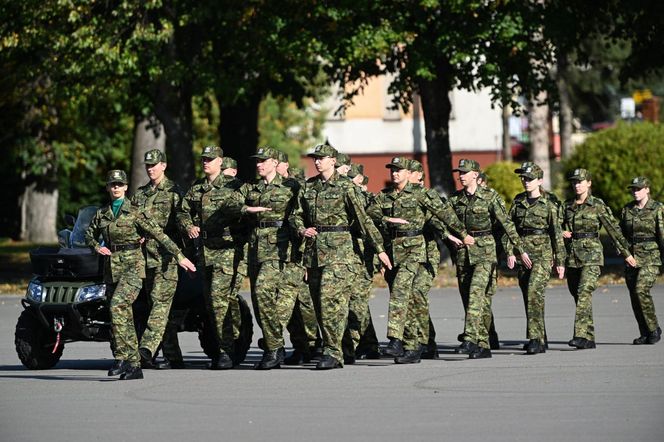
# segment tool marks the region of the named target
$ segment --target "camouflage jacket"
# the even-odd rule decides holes
[[[165,177],[155,188],[149,183],[138,188],[136,193],[131,199],[132,203],[138,207],[141,211],[150,211],[152,215],[151,219],[161,228],[163,232],[177,244],[181,243],[178,231],[176,218],[178,209],[182,198],[182,192],[179,186],[174,182]],[[143,245],[147,268],[151,268],[158,267],[162,261],[168,261],[172,262],[173,255],[165,248],[159,245],[155,239],[151,237],[147,237]]]
[[[623,257],[630,256],[627,243],[609,207],[599,198],[589,195],[583,204],[577,205],[574,198],[566,200],[564,204],[564,215],[563,230],[572,232],[573,238],[565,240],[567,251],[566,266],[576,268],[591,265],[604,265],[603,249],[599,236],[599,229],[603,226]]]
[[[399,265],[406,262],[427,262],[427,250],[423,230],[426,222],[432,217],[439,219],[456,235],[463,239],[466,235],[466,230],[455,214],[451,206],[442,200],[436,192],[427,192],[421,186],[407,183],[403,190],[399,192],[393,187],[384,188],[376,197],[376,201],[368,208],[368,214],[379,223],[387,225],[387,218],[395,217],[407,220],[408,224],[389,225],[386,233],[386,242],[393,261],[393,265]]]
[[[519,255],[524,252],[523,244],[517,233],[514,225],[509,217],[503,200],[494,189],[478,187],[474,195],[470,196],[463,189],[455,192],[450,197],[450,201],[458,217],[464,225],[470,235],[474,237],[476,244],[458,249],[456,262],[460,265],[473,265],[483,262],[497,262],[496,243],[493,232],[499,225],[507,236],[508,246],[516,249]]]
[[[630,250],[637,262],[637,267],[646,266],[658,266],[662,265],[661,253],[664,248],[664,204],[649,199],[643,209],[638,208],[635,202],[631,202],[624,207],[621,212],[620,223],[621,230],[630,246]]]
[[[532,260],[542,260],[546,262],[554,261],[556,266],[564,266],[566,254],[559,217],[559,207],[551,200],[543,195],[529,205],[527,192],[522,192],[515,197],[508,215],[516,227],[517,232],[521,237],[525,250]],[[503,245],[508,252],[507,238],[503,235]],[[512,252],[520,259],[519,255]]]
[[[179,261],[184,258],[177,245],[167,236],[153,219],[152,211],[140,211],[138,207],[132,204],[129,200],[125,199],[116,218],[113,214],[110,204],[98,209],[86,232],[86,243],[97,251],[102,245],[99,241],[100,235],[103,240],[103,244],[111,250],[112,256],[105,257],[104,280],[108,283],[117,283],[122,276],[129,275],[133,277],[145,278],[145,260],[139,245],[140,239],[147,234],[153,238],[169,253]],[[118,247],[137,247],[127,250],[114,250]]]
[[[340,179],[336,171],[327,182],[323,182],[320,175],[309,179],[300,193],[298,213],[296,220],[298,232],[307,227],[317,227],[318,235],[314,238],[307,238],[305,242],[304,263],[306,267],[322,267],[328,264],[341,263],[349,263],[358,264],[360,260],[354,249],[351,231],[354,225],[358,227],[362,237],[375,247],[377,254],[384,251],[380,234],[366,213],[354,185],[350,180]],[[327,227],[338,231],[325,231]]]
[[[245,201],[247,206],[271,208],[273,210],[247,215],[253,227],[249,241],[249,254],[251,262],[260,263],[270,260],[290,261],[298,254],[293,255],[293,239],[297,230],[297,225],[295,221],[299,186],[296,180],[283,179],[278,173],[271,182],[266,184],[262,179],[256,184],[247,186],[247,195]]]
[[[226,181],[221,173],[212,183],[208,183],[207,178],[200,179],[195,182],[183,198],[177,217],[180,228],[185,232],[194,226],[200,227],[204,253],[208,265],[230,266],[232,272],[234,253],[230,258],[231,262],[225,262],[229,259],[224,254],[223,262],[216,262],[212,256],[214,250],[235,250],[236,246],[230,227],[235,226],[241,215],[241,209],[243,205],[243,199],[240,193],[233,188],[224,185]]]

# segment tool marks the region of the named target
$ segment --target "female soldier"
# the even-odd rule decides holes
[[[568,287],[576,303],[576,313],[573,339],[567,345],[581,349],[596,348],[592,310],[592,293],[597,288],[600,269],[604,262],[602,245],[599,238],[599,230],[603,226],[629,266],[633,266],[637,263],[628,250],[628,246],[610,209],[602,200],[591,195],[591,174],[585,169],[578,168],[571,172],[568,176],[576,196],[564,202],[563,236],[566,240],[567,254],[566,262]]]
[[[525,191],[516,196],[510,209],[509,216],[514,223],[532,263],[530,270],[521,264],[518,267],[518,278],[526,308],[528,343],[526,347],[527,354],[545,353],[544,304],[544,293],[551,274],[551,265],[554,261],[559,279],[564,277],[565,250],[558,215],[558,206],[551,200],[542,194],[543,170],[534,163],[524,163],[521,168],[514,170],[519,176]],[[514,254],[506,247],[508,254],[507,266],[512,269],[518,261]]]
[[[98,254],[110,257],[105,260],[104,280],[109,286],[110,305],[113,337],[115,348],[114,355],[115,361],[108,373],[109,376],[120,375],[122,380],[137,379],[143,378],[136,334],[133,320],[132,305],[141,290],[142,280],[145,276],[145,262],[139,245],[146,233],[153,237],[172,254],[177,257],[178,264],[189,271],[195,271],[195,267],[188,259],[184,257],[174,242],[164,234],[157,224],[153,222],[149,211],[141,212],[125,198],[128,183],[126,173],[121,170],[112,170],[108,173],[106,188],[111,198],[111,203],[99,209],[86,232],[86,241],[89,246],[94,248]],[[98,241],[100,234],[104,242]]]
[[[659,267],[662,263],[661,256],[661,251],[664,247],[664,204],[649,199],[650,189],[650,181],[644,177],[635,177],[628,187],[635,199],[622,208],[620,226],[630,245],[630,249],[636,260],[636,266],[625,266],[625,279],[630,295],[633,311],[639,327],[640,336],[632,342],[636,345],[657,343],[661,337],[661,329],[658,324],[654,306],[650,291],[659,274]]]

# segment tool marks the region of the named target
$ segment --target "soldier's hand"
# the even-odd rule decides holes
[[[474,237],[470,236],[471,235],[466,235],[466,236],[463,241],[463,244],[468,245],[474,245],[475,243]]]
[[[247,207],[246,212],[249,213],[256,213],[268,211],[272,211],[272,208],[257,206],[255,207]]]
[[[144,243],[146,239],[145,237],[141,237],[139,240],[139,244],[143,244]]]
[[[463,242],[461,240],[450,234],[450,235],[447,236],[447,239],[451,242],[456,246],[462,246],[463,244]]]
[[[556,270],[559,279],[563,279],[564,278],[565,268],[564,266],[556,266]]]
[[[563,231],[562,234],[563,238],[568,239],[572,238],[572,232],[568,231]]]
[[[507,259],[507,265],[509,269],[513,269],[515,266],[516,262],[516,258],[514,255],[510,255]]]
[[[305,266],[303,280],[305,283],[308,282],[308,272],[306,267]]]
[[[186,257],[179,261],[179,265],[186,270],[190,272],[196,272],[196,268],[194,264],[187,258]]]
[[[198,238],[200,234],[200,227],[196,226],[192,226],[188,231],[188,237],[191,239]]]
[[[531,269],[532,267],[532,262],[529,257],[527,253],[523,252],[525,253],[521,254],[521,259],[523,264],[527,269]]]
[[[310,227],[303,230],[305,231],[302,232],[302,236],[309,238],[313,238],[314,237],[318,234],[316,228],[314,227]]]
[[[635,259],[632,255],[629,255],[625,260],[627,264],[631,267],[635,268],[637,265],[637,263]]]
[[[386,252],[382,252],[378,254],[378,257],[382,263],[387,269],[392,270],[392,265],[390,261],[389,257]]]
[[[408,224],[410,223],[406,220],[401,218],[388,217],[386,221],[389,223],[396,224]]]
[[[98,249],[97,248],[97,253],[101,255],[109,256],[112,254],[110,250],[107,247],[103,246]]]

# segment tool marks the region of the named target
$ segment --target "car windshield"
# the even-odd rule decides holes
[[[97,206],[87,206],[80,209],[73,229],[71,235],[71,247],[77,248],[78,247],[87,247],[85,240],[85,233],[93,218],[97,210]]]

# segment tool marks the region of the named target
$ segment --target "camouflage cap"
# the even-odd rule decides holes
[[[166,162],[166,154],[158,149],[151,149],[145,153],[144,158],[144,163],[149,165],[153,165],[162,162]]]
[[[349,155],[342,153],[338,153],[336,159],[337,157],[337,164],[336,162],[337,167],[340,166],[350,166],[351,164],[351,158]]]
[[[287,153],[277,150],[277,160],[281,163],[287,163],[289,162],[289,158]]]
[[[107,184],[116,183],[128,184],[128,180],[125,171],[121,170],[112,170],[107,173],[107,177],[106,182]]]
[[[488,183],[488,177],[485,171],[480,171],[478,175],[478,179],[481,179],[485,184]]]
[[[454,172],[468,172],[473,171],[480,172],[480,167],[478,162],[474,160],[468,159],[460,159],[458,167],[453,169]]]
[[[642,189],[648,187],[649,189],[650,185],[650,182],[648,178],[641,176],[632,179],[630,183],[627,187],[629,189],[637,188],[638,189]]]
[[[423,168],[422,163],[417,160],[413,159],[409,160],[409,167],[408,167],[410,171],[419,172],[423,172]]]
[[[360,175],[364,175],[364,171],[363,166],[362,164],[354,163],[350,165],[350,169],[347,175],[351,178],[353,178],[356,176]]]
[[[520,167],[513,171],[521,177],[525,177],[531,179],[539,179],[543,178],[543,170],[536,164],[532,162],[523,162]]]
[[[338,154],[337,150],[331,146],[327,144],[319,144],[314,147],[313,151],[306,156],[319,158],[330,157],[337,158]]]
[[[410,160],[404,157],[393,157],[390,163],[386,164],[385,166],[386,168],[405,169],[409,169],[409,166]]]
[[[275,149],[265,146],[266,147],[261,147],[257,150],[256,154],[252,155],[251,158],[257,158],[255,159],[265,160],[270,158],[275,159],[279,161],[279,152]]]
[[[220,147],[216,146],[206,146],[203,150],[201,156],[201,157],[214,159],[218,157],[223,157],[223,151]]]
[[[289,167],[289,176],[291,176],[298,179],[304,179],[305,177],[304,171],[302,168],[296,167]]]
[[[222,163],[221,164],[221,168],[222,170],[230,168],[237,169],[237,161],[234,159],[230,157],[223,157]]]
[[[581,168],[577,168],[572,171],[568,174],[567,179],[569,181],[575,181],[590,180],[592,179],[591,174],[588,170]]]
[[[362,185],[367,185],[369,181],[369,177],[365,175],[363,180]]]

